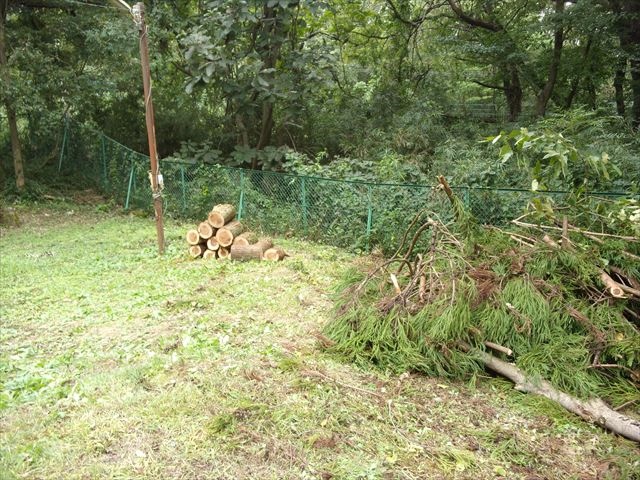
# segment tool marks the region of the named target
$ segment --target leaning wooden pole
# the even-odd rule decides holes
[[[139,40],[144,92],[144,97],[146,125],[148,139],[151,171],[150,169],[150,177],[155,214],[157,235],[158,248],[159,254],[163,254],[165,245],[163,221],[163,213],[162,190],[163,182],[160,174],[156,143],[154,110],[152,101],[151,84],[150,63],[149,59],[147,27],[145,21],[145,13],[144,4],[141,2],[135,4],[132,9],[134,20],[139,31]]]

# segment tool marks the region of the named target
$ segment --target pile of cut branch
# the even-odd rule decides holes
[[[527,221],[527,215],[515,220],[510,230],[478,226],[440,176],[441,187],[452,202],[455,220],[447,225],[432,212],[420,212],[409,226],[394,255],[377,263],[368,271],[353,270],[345,279],[338,300],[336,319],[325,328],[331,349],[353,361],[370,363],[395,371],[417,370],[431,375],[464,377],[489,369],[512,380],[521,391],[543,395],[584,418],[633,440],[640,441],[640,422],[636,419],[640,398],[640,239],[600,229],[587,230],[572,223],[567,214],[549,224]]]

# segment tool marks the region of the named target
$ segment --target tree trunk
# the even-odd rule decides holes
[[[616,67],[614,81],[616,108],[618,115],[623,116],[624,118],[625,112],[624,87],[625,74],[627,61],[626,55],[622,55],[619,61],[617,69]]]
[[[625,58],[628,58],[631,72],[631,86],[633,102],[634,102],[631,114],[632,125],[637,129],[640,128],[640,29],[638,25],[640,21],[640,1],[636,0],[617,0],[611,2],[614,13],[618,15],[619,19],[617,23],[620,45]],[[618,105],[618,96],[623,100],[622,82],[624,78],[621,73],[620,78],[616,71],[616,76],[621,86],[616,86],[616,101]]]
[[[219,204],[214,207],[208,216],[208,221],[211,226],[218,229],[224,226],[226,223],[232,221],[236,214],[236,209],[234,205],[228,204]]]
[[[509,64],[505,73],[503,82],[506,101],[509,109],[509,122],[516,122],[522,110],[522,99],[523,93],[517,66],[513,64]]]
[[[4,84],[3,87],[4,92],[3,96],[3,100],[6,111],[9,126],[11,143],[15,174],[16,186],[18,190],[23,190],[25,185],[24,169],[24,165],[15,109],[10,96],[7,92],[10,90],[11,80],[6,51],[6,37],[5,32],[7,0],[0,0],[0,66],[1,78]]]
[[[257,145],[257,149],[261,150],[268,146],[271,141],[271,139],[273,128],[273,103],[270,101],[264,101],[262,108],[262,113],[261,130],[259,140]]]
[[[631,115],[632,119],[632,125],[636,130],[640,130],[640,53],[638,52],[636,57],[631,59],[630,63],[631,77],[631,84],[633,104]],[[640,41],[636,44],[636,48],[640,48]]]
[[[552,57],[547,80],[543,88],[538,95],[535,107],[535,116],[543,116],[545,115],[548,102],[551,97],[557,79],[560,63],[564,38],[564,29],[560,19],[556,19],[557,24],[554,35],[554,45]],[[565,0],[555,0],[555,12],[556,16],[561,15],[564,11]]]
[[[593,43],[593,36],[589,34],[584,52],[583,59],[581,66],[573,82],[569,93],[565,102],[565,109],[570,109],[579,89],[581,79],[585,76],[585,72],[589,72],[590,76],[587,82],[587,90],[591,98],[592,95],[591,90],[595,88],[591,76],[593,72],[592,64],[589,60],[591,48]],[[592,108],[595,108],[595,98],[591,101],[590,97],[590,103],[593,103]]]
[[[216,234],[216,238],[221,247],[228,247],[232,245],[234,238],[243,232],[244,228],[242,224],[238,221],[233,221],[218,230]]]
[[[284,32],[282,27],[284,23],[278,19],[277,10],[273,7],[268,6],[266,1],[263,8],[262,31],[264,46],[260,51],[264,70],[271,71],[276,68],[277,62],[280,57],[280,52],[282,44]],[[261,150],[270,144],[274,125],[273,116],[274,105],[273,100],[266,99],[262,102],[259,138],[257,144],[256,149]],[[274,82],[273,73],[264,74],[266,80],[270,83]],[[258,157],[254,156],[252,163],[252,169],[258,169]]]

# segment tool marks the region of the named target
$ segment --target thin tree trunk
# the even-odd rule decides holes
[[[631,85],[633,102],[633,106],[631,114],[632,118],[632,125],[636,130],[640,129],[640,55],[630,60],[631,80]],[[637,45],[640,46],[640,41]]]
[[[273,129],[273,103],[267,100],[263,105],[262,112],[262,116],[260,137],[258,142],[257,149],[260,150],[267,146],[271,142],[271,138]]]
[[[1,77],[4,84],[4,92],[3,99],[6,111],[9,126],[12,151],[14,163],[16,186],[18,190],[23,190],[25,185],[24,170],[24,166],[17,122],[17,116],[10,97],[6,92],[10,89],[11,79],[6,52],[6,43],[5,28],[7,8],[7,0],[0,0],[0,65]]]
[[[589,35],[585,48],[583,58],[580,69],[574,80],[570,91],[565,102],[565,109],[570,109],[579,89],[580,81],[585,75],[587,69],[591,75],[592,71],[593,71],[592,64],[589,59],[591,49],[593,42],[593,36]],[[591,91],[593,87],[593,82],[591,78],[588,78],[587,89],[591,97]],[[590,99],[590,103],[596,103]],[[591,106],[595,108],[595,105]]]
[[[505,96],[509,110],[509,122],[516,122],[522,110],[522,99],[523,93],[518,70],[516,65],[512,64],[508,64],[508,70],[505,74],[504,81],[503,81]]]
[[[263,34],[267,40],[266,45],[262,53],[263,67],[266,70],[272,70],[276,68],[277,61],[279,57],[283,39],[282,22],[278,20],[276,9],[265,4],[263,11]],[[274,105],[273,101],[268,99],[263,101],[262,105],[260,133],[256,149],[261,150],[270,144],[274,125],[273,117]],[[258,168],[258,158],[254,157],[252,164],[253,169]],[[273,74],[268,74],[267,80],[273,81]]]
[[[629,60],[631,75],[631,86],[633,102],[633,106],[631,114],[631,118],[634,128],[640,129],[640,28],[637,27],[640,20],[640,1],[636,0],[616,0],[611,2],[612,10],[619,18],[617,23],[620,45],[624,58]],[[620,112],[620,105],[623,104],[623,69],[619,69],[620,73],[616,72],[616,102],[618,106],[618,112]]]
[[[619,62],[618,67],[616,68],[614,80],[615,96],[617,114],[624,117],[625,113],[624,86],[625,74],[627,60],[626,56],[623,55]]]
[[[549,72],[546,83],[541,91],[538,95],[535,107],[535,116],[543,116],[546,112],[548,102],[553,92],[557,78],[561,57],[564,38],[564,29],[558,18],[555,20],[559,23],[555,30],[554,37],[554,45],[551,63],[549,67]],[[559,15],[563,13],[565,4],[564,0],[555,0],[555,14]]]

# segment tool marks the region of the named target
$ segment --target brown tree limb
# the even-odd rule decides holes
[[[542,396],[557,403],[567,410],[579,416],[589,422],[594,423],[621,436],[640,443],[640,421],[621,414],[612,409],[599,398],[595,398],[587,400],[582,400],[556,389],[552,384],[545,380],[533,381],[519,368],[515,365],[498,359],[488,353],[472,349],[468,344],[460,343],[461,348],[466,351],[473,352],[486,367],[512,381],[515,385],[516,390],[526,393],[530,393]]]
[[[448,0],[449,5],[458,18],[464,22],[472,26],[482,28],[491,31],[495,32],[499,32],[504,31],[503,26],[497,23],[475,18],[464,12],[458,2],[454,0]]]

